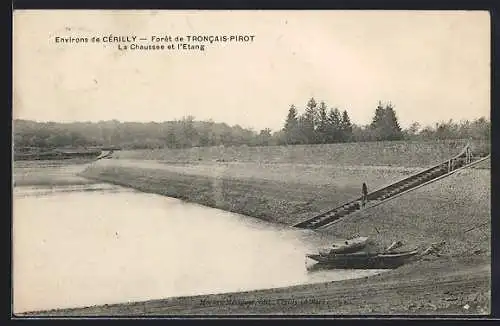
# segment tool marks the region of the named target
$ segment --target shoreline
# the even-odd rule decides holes
[[[292,286],[258,290],[189,296],[184,296],[108,304],[74,308],[68,308],[20,313],[21,316],[72,316],[76,317],[93,316],[181,316],[220,315],[224,316],[239,315],[331,315],[374,315],[389,314],[408,315],[415,314],[430,315],[434,314],[453,315],[487,315],[490,310],[491,268],[486,257],[471,257],[461,262],[461,269],[457,271],[450,266],[451,257],[410,263],[399,268],[372,276],[355,279]]]
[[[102,181],[143,191],[175,198],[280,224],[291,225],[359,196],[361,182],[366,182],[372,190],[406,177],[415,171],[398,168],[377,168],[354,170],[350,167],[315,165],[272,164],[275,166],[250,163],[180,166],[141,160],[128,160],[114,159],[95,163],[79,175],[94,181]],[[387,247],[395,237],[404,237],[415,245],[427,245],[445,240],[450,244],[456,240],[455,253],[461,253],[460,247],[471,245],[473,241],[489,245],[489,239],[478,239],[460,234],[468,228],[490,221],[490,169],[467,169],[378,206],[340,221],[324,231],[339,237],[348,237],[361,232],[375,237]],[[444,225],[439,219],[453,224]],[[419,235],[413,231],[419,231],[427,236]]]
[[[481,236],[482,231],[488,233],[489,224],[479,232],[473,231],[464,236],[465,230],[490,220],[489,211],[489,170],[471,169],[449,177],[374,209],[369,213],[341,221],[324,233],[337,237],[346,237],[356,233],[369,236],[382,246],[386,246],[394,240],[405,239],[408,245],[424,245],[445,239],[447,243],[441,256],[415,262],[377,276],[359,279],[244,292],[173,298],[78,308],[23,313],[18,315],[54,316],[58,315],[77,316],[110,315],[241,314],[411,314],[488,314],[490,309],[490,242],[488,237]],[[93,163],[80,175],[94,181],[98,180],[133,188],[141,191],[163,195],[276,223],[290,225],[358,195],[360,181],[369,179],[368,185],[374,188],[402,178],[410,172],[401,167],[367,168],[359,170],[348,167],[273,163],[274,169],[260,163],[212,164],[196,162],[188,167],[147,160],[112,159]],[[302,304],[294,304],[293,298],[301,300]],[[358,291],[358,284],[363,284],[363,291]],[[475,245],[475,254],[469,249]],[[471,308],[463,309],[467,303]],[[416,294],[406,296],[406,292]]]

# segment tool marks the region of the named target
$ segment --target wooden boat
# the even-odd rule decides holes
[[[415,250],[403,252],[381,253],[371,253],[361,252],[346,254],[334,254],[330,255],[312,254],[305,255],[309,258],[333,268],[346,269],[389,269],[398,267],[405,263],[418,254],[420,250],[416,249]]]
[[[349,239],[342,243],[334,243],[331,248],[320,249],[318,253],[322,256],[328,256],[334,254],[344,254],[357,252],[365,247],[368,241],[368,237],[356,237],[358,238]]]

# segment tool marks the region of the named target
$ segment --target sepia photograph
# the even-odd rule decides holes
[[[491,58],[490,15],[488,11],[268,10],[13,10],[12,175],[12,285],[11,315],[17,318],[46,317],[300,316],[488,316],[491,312],[491,124],[490,120]]]

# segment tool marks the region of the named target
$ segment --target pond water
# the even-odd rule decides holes
[[[20,186],[14,187],[13,214],[13,266],[14,312],[20,312],[146,300],[180,296],[241,291],[356,278],[373,275],[381,271],[327,270],[312,272],[307,269],[305,255],[331,243],[333,239],[325,239],[315,232],[277,225],[245,216],[205,207],[158,195],[142,193],[131,189],[107,184],[78,182],[79,184]]]

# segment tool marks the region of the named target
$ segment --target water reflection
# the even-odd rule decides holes
[[[323,238],[314,232],[276,225],[244,216],[196,205],[157,195],[141,193],[130,189],[104,184],[48,187],[15,187],[14,194],[14,307],[16,312],[163,298],[168,297],[240,291],[346,279],[372,275],[381,271],[322,270],[311,273],[306,267],[305,254],[327,245],[332,239]]]

